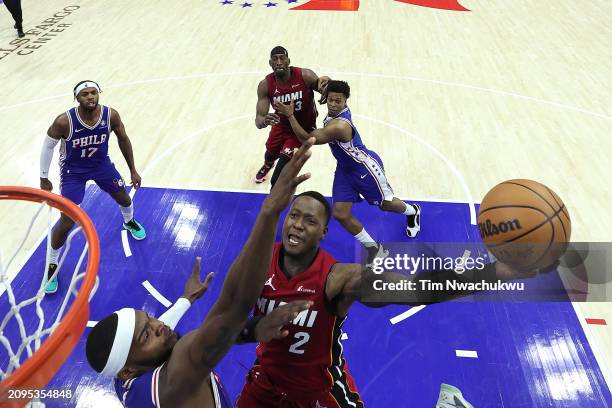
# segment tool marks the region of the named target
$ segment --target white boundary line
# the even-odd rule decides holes
[[[143,287],[157,300],[161,303],[167,308],[171,306],[173,304],[155,288],[153,286],[148,280],[145,280],[142,284]]]
[[[246,189],[232,188],[209,187],[205,186],[189,186],[181,185],[179,186],[175,185],[151,184],[147,183],[143,188],[169,189],[180,190],[204,191],[219,192],[248,193],[266,195],[270,192],[267,190]],[[453,203],[462,204],[468,204],[465,200],[457,199],[429,198],[419,198],[411,197],[401,198],[400,199],[408,201],[431,202]]]
[[[455,350],[455,353],[457,357],[462,358],[478,358],[478,354],[477,351],[471,350]]]
[[[354,116],[360,118],[384,125],[407,135],[411,137],[426,147],[447,165],[451,171],[458,179],[466,195],[470,214],[470,221],[472,225],[477,225],[475,208],[471,192],[464,178],[457,168],[451,163],[449,159],[433,146],[418,136],[400,127],[381,120],[358,114],[354,114]]]
[[[121,236],[122,244],[125,256],[128,257],[132,256],[131,248],[130,247],[127,232],[124,228],[121,232]]]
[[[421,306],[416,306],[412,307],[406,311],[390,319],[389,318],[390,323],[394,325],[408,318],[417,313],[426,307],[426,305],[419,305]]]
[[[612,115],[590,111],[570,105],[523,95],[516,93],[488,88],[462,83],[415,77],[404,75],[394,75],[374,73],[347,72],[319,69],[319,72],[324,72],[330,75],[366,77],[373,78],[401,80],[431,83],[452,87],[462,88],[522,99],[553,106],[607,119],[612,119]],[[177,81],[210,77],[250,75],[267,75],[269,71],[241,71],[237,72],[215,73],[202,73],[186,75],[155,78],[143,80],[130,81],[116,84],[106,85],[105,89],[121,88],[152,83],[170,81]],[[58,98],[63,98],[72,97],[72,93],[64,93],[60,94],[18,103],[12,105],[0,106],[0,112],[14,108]]]
[[[604,354],[602,351],[598,341],[598,336],[594,335],[586,321],[585,317],[577,304],[573,302],[570,302],[574,310],[585,335],[587,341],[590,346],[594,356],[599,365],[599,367],[609,389],[612,387],[612,377],[604,359]]]

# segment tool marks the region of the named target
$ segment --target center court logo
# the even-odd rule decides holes
[[[270,10],[289,7],[292,10],[346,11],[359,11],[360,0],[257,0],[220,0],[219,4],[223,6],[235,6],[247,10],[261,8],[265,8]],[[454,11],[470,11],[461,5],[458,0],[387,0],[403,3],[414,6]]]

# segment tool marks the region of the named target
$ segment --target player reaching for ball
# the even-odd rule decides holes
[[[337,162],[332,189],[333,205],[333,217],[367,249],[370,260],[376,257],[385,257],[388,252],[370,236],[361,223],[352,214],[353,203],[362,201],[361,195],[369,204],[378,206],[382,210],[406,215],[406,235],[414,239],[420,231],[420,216],[421,210],[419,204],[407,204],[395,196],[386,176],[381,158],[373,151],[366,148],[352,120],[347,101],[350,95],[350,87],[345,81],[329,81],[326,91],[328,114],[324,121],[324,128],[308,131],[303,128],[295,116],[295,105],[293,101],[289,104],[275,102],[274,107],[287,118],[300,142],[314,136],[317,144],[328,144]]]
[[[312,302],[310,308],[304,311],[285,328],[290,333],[286,337],[259,344],[257,348],[257,358],[247,377],[246,383],[237,401],[237,408],[305,408],[326,407],[358,408],[364,405],[345,362],[341,341],[342,328],[353,302],[359,301],[367,306],[378,307],[393,303],[416,305],[439,302],[474,293],[466,291],[436,291],[418,290],[423,286],[417,281],[442,282],[452,280],[465,283],[532,277],[532,272],[521,274],[500,263],[489,264],[480,269],[466,270],[461,275],[450,269],[421,272],[411,276],[394,273],[375,274],[372,269],[356,264],[337,263],[332,255],[319,247],[327,232],[331,209],[326,199],[319,192],[309,191],[295,197],[283,222],[282,241],[275,245],[265,284],[255,308],[255,316],[265,316],[286,303],[299,300]],[[387,283],[400,284],[410,279],[416,283],[416,290],[403,292],[400,299],[378,296],[374,284],[378,279]]]
[[[288,205],[298,185],[309,178],[309,174],[299,174],[310,153],[313,139],[303,145],[285,167],[272,191],[264,201],[246,242],[228,270],[220,295],[200,326],[179,338],[172,328],[194,300],[201,296],[208,282],[201,283],[199,279],[199,259],[194,267],[191,285],[186,285],[185,298],[168,312],[171,316],[155,319],[141,311],[125,308],[100,321],[88,335],[86,350],[89,363],[98,372],[115,378],[117,393],[126,406],[139,408],[172,406],[184,408],[194,407],[231,408],[231,403],[219,396],[219,383],[212,371],[242,334],[247,340],[257,336],[257,325],[264,323],[267,327],[260,340],[282,337],[288,333],[281,328],[299,312],[311,306],[308,300],[285,306],[284,311],[271,321],[245,326],[251,310],[254,306],[264,285],[272,255],[279,217]]]

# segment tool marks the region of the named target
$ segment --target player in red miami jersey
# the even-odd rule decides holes
[[[400,299],[379,300],[373,297],[363,298],[375,280],[399,283],[411,277],[395,273],[374,274],[370,268],[359,264],[336,263],[334,257],[319,247],[326,234],[331,211],[329,203],[320,193],[310,191],[298,195],[293,202],[283,223],[282,241],[275,245],[264,288],[255,307],[255,315],[262,316],[269,314],[278,307],[295,300],[312,301],[311,308],[300,313],[285,329],[290,333],[284,338],[258,344],[256,362],[247,375],[246,382],[236,403],[238,408],[358,408],[364,406],[344,359],[340,341],[343,325],[353,301],[360,301],[371,308],[393,303],[416,305],[438,302],[469,294],[468,292],[445,292],[409,291]],[[411,279],[438,282],[453,279],[462,282],[495,281],[532,276],[517,273],[501,263],[496,262],[485,266],[483,270],[467,270],[461,275],[452,270],[426,271],[413,275]]]
[[[271,49],[269,64],[273,71],[260,82],[257,89],[258,100],[257,102],[255,123],[258,129],[272,125],[266,144],[266,151],[263,165],[255,176],[255,183],[262,183],[278,158],[278,163],[271,179],[272,187],[283,168],[291,158],[294,149],[300,147],[301,143],[295,135],[287,119],[274,112],[269,112],[271,106],[275,101],[284,102],[295,101],[295,116],[304,129],[314,130],[316,126],[317,109],[314,100],[314,91],[323,94],[330,77],[324,76],[319,78],[312,70],[290,66],[290,61],[287,50],[280,45]]]

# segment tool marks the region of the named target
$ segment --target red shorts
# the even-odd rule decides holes
[[[356,408],[364,408],[353,379],[349,373],[345,370],[343,378],[339,379],[331,390],[319,392],[313,392],[306,390],[286,392],[273,384],[269,376],[263,372],[261,366],[255,365],[247,375],[246,382],[236,402],[236,408]]]
[[[277,157],[282,154],[290,158],[292,157],[294,149],[301,147],[301,143],[297,138],[293,132],[292,129],[277,125],[273,125],[266,142],[266,148],[268,152]]]

